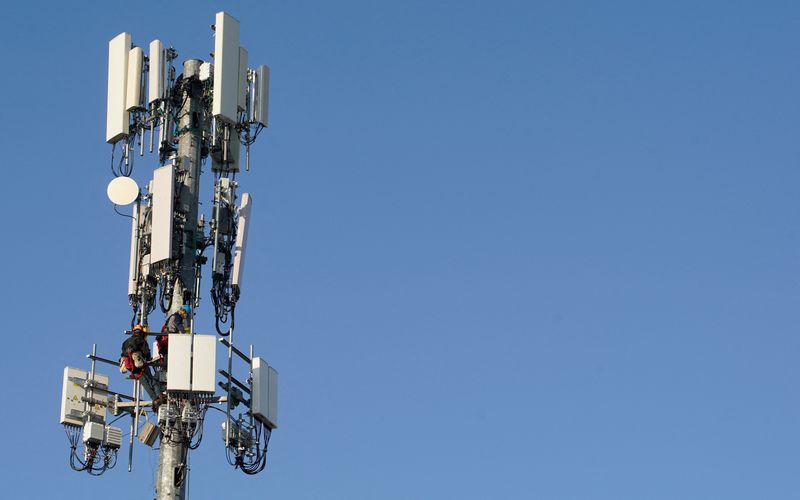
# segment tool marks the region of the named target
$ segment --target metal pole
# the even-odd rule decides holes
[[[140,391],[139,380],[135,379],[133,383],[134,399],[134,415],[132,415],[130,428],[129,441],[129,453],[128,472],[132,471],[133,448],[134,436],[138,431],[138,421],[139,407]]]
[[[184,227],[184,244],[180,276],[185,288],[191,290],[191,300],[197,296],[197,290],[194,289],[196,273],[196,250],[200,169],[200,155],[202,143],[202,129],[205,122],[201,105],[202,89],[202,84],[199,80],[199,69],[202,61],[195,59],[191,59],[184,62],[184,71],[185,91],[187,95],[186,103],[180,113],[180,120],[178,126],[181,133],[178,145],[178,156],[181,160],[183,169],[187,170],[181,190],[181,202],[187,206],[188,210]],[[188,165],[183,164],[188,158]]]
[[[157,496],[157,500],[185,500],[186,482],[186,460],[188,453],[188,445],[179,436],[176,442],[162,435],[161,444],[159,465],[157,473],[156,492]],[[177,427],[173,435],[180,433]]]
[[[196,283],[196,261],[195,246],[197,227],[198,197],[200,169],[200,155],[202,139],[202,124],[204,120],[201,104],[202,88],[198,77],[201,60],[191,59],[184,62],[183,74],[185,98],[183,106],[180,112],[178,153],[182,169],[186,170],[181,186],[181,201],[188,209],[184,229],[184,245],[180,275],[181,280],[190,290],[190,302],[197,296]],[[183,425],[179,414],[170,439],[165,433],[161,440],[159,463],[156,480],[156,500],[185,500],[189,441],[183,438]],[[173,302],[173,310],[182,306]],[[174,404],[171,400],[162,404]]]
[[[96,355],[96,344],[93,344],[92,349],[91,369],[90,370],[89,381],[90,383],[85,386],[84,396],[91,399],[94,399],[94,394],[93,385],[95,377]],[[88,417],[91,410],[91,405],[85,401],[84,404],[84,413]]]

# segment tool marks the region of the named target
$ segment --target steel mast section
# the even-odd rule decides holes
[[[175,216],[182,224],[183,234],[178,235],[184,243],[179,250],[177,277],[173,294],[172,310],[185,302],[197,305],[199,280],[202,262],[196,250],[202,236],[203,227],[196,224],[199,200],[200,165],[203,142],[204,124],[207,120],[202,106],[203,88],[199,76],[202,60],[190,59],[183,63],[183,73],[177,95],[182,100],[176,134],[178,139],[177,152],[181,169],[177,181],[179,207]],[[188,470],[188,456],[191,434],[186,432],[187,422],[177,417],[169,427],[172,432],[164,434],[161,440],[156,483],[157,500],[184,500]],[[167,405],[172,406],[174,402],[168,400]],[[191,411],[192,406],[183,405]]]

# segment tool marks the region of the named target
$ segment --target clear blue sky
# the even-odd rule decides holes
[[[273,435],[268,471],[248,478],[225,463],[217,415],[210,415],[204,445],[193,455],[190,494],[193,500],[250,497],[281,499],[792,500],[800,496],[798,366],[800,131],[800,6],[797,2],[359,1],[273,2],[103,2],[93,11],[76,2],[17,2],[4,8],[1,142],[4,154],[4,345],[0,358],[5,383],[3,497],[148,499],[158,455],[138,445],[132,475],[123,463],[99,479],[69,470],[67,440],[57,422],[62,367],[86,367],[84,356],[97,341],[101,354],[115,357],[130,315],[126,296],[129,220],[115,215],[105,196],[111,148],[104,143],[107,41],[123,30],[141,46],[158,37],[187,57],[209,58],[214,13],[224,9],[239,19],[250,62],[272,66],[271,127],[254,147],[253,168],[240,182],[255,200],[243,297],[237,310],[238,334],[281,371],[280,429]],[[133,177],[142,184],[150,177],[155,159],[138,160]],[[207,290],[199,314],[210,316]]]

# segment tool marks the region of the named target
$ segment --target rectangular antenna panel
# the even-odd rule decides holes
[[[252,374],[252,389],[251,410],[254,417],[271,428],[277,428],[277,372],[271,367],[261,357],[253,357],[251,366]]]
[[[95,400],[106,402],[108,398],[108,393],[101,389],[108,389],[108,376],[96,373],[94,380],[100,387],[88,391],[84,388],[84,384],[91,374],[78,368],[65,367],[63,378],[60,424],[79,426],[84,426],[84,409],[88,410],[92,421],[105,422],[106,408],[98,404],[90,406],[81,399],[85,396],[91,397]]]
[[[216,336],[212,335],[194,335],[192,376],[191,387],[192,392],[200,392],[214,394],[216,387],[215,383],[216,373],[216,351],[217,345]]]
[[[123,32],[112,39],[109,43],[107,100],[107,120],[106,139],[107,143],[114,143],[129,134],[129,116],[125,106],[127,81],[128,59],[131,46],[131,34]]]
[[[168,352],[167,391],[189,392],[191,388],[191,347],[192,335],[188,334],[170,334],[168,340]]]
[[[269,412],[268,406],[269,402],[268,365],[264,359],[259,357],[253,357],[251,363],[252,384],[251,401],[251,411],[254,417],[260,421],[265,422]]]
[[[239,96],[237,89],[239,77],[239,40],[240,26],[239,21],[224,12],[216,13],[215,28],[214,70],[212,115],[232,124],[237,122],[237,107]]]
[[[138,230],[140,208],[140,204],[138,201],[133,205],[132,216],[132,227],[130,251],[129,271],[128,290],[128,296],[136,293],[138,278],[138,249],[139,245]]]
[[[268,397],[269,405],[269,411],[267,417],[268,422],[273,429],[278,427],[278,373],[271,365],[268,368],[269,377],[268,381],[269,385]]]
[[[240,287],[244,266],[244,256],[249,225],[249,221],[252,205],[252,200],[249,193],[243,193],[241,204],[239,210],[239,217],[237,229],[236,241],[234,251],[234,256],[232,280],[232,284]]]
[[[215,393],[216,357],[216,337],[212,335],[170,334],[169,339],[167,382],[167,391]]]
[[[208,62],[203,62],[200,67],[199,76],[200,81],[206,81],[213,77],[214,65]]]
[[[268,127],[269,96],[269,88],[270,70],[268,66],[264,65],[260,65],[256,72],[256,78],[254,86],[254,103],[252,111],[252,121],[261,124],[265,127]]]
[[[172,254],[173,204],[174,192],[174,165],[166,165],[155,170],[152,188],[152,226],[150,263],[154,263],[171,258]]]
[[[165,94],[165,85],[166,57],[163,43],[159,40],[155,40],[150,43],[149,48],[148,100],[148,103],[151,104],[160,99],[164,98]]]
[[[127,94],[126,103],[126,110],[130,111],[141,107],[142,103],[142,90],[144,54],[142,48],[136,47],[130,50],[128,59],[127,82],[126,90]]]
[[[246,111],[247,97],[249,84],[248,79],[248,70],[247,66],[248,62],[248,53],[246,49],[240,46],[239,51],[238,71],[239,69],[238,86],[238,110],[244,112]]]

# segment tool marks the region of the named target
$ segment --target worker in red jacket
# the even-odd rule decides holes
[[[161,392],[159,386],[153,378],[148,365],[151,354],[146,338],[146,333],[145,328],[141,325],[135,325],[129,338],[124,341],[122,345],[120,360],[120,372],[124,373],[130,372],[130,377],[136,380],[140,380],[141,384],[150,397],[154,400]]]

